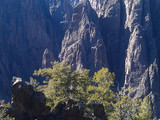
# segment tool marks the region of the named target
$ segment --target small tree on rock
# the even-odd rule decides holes
[[[44,93],[48,99],[48,105],[52,107],[52,110],[58,103],[68,101],[66,100],[72,99],[76,101],[86,102],[86,89],[88,85],[89,85],[91,81],[89,77],[89,71],[84,69],[85,70],[80,71],[72,70],[70,66],[63,62],[60,63],[55,61],[52,68],[39,69],[39,70],[34,72],[34,75],[47,77],[46,78],[48,79],[47,84],[44,89]]]

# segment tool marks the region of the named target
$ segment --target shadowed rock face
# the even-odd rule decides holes
[[[49,7],[49,12],[50,14],[52,19],[52,23],[54,23],[54,26],[53,26],[56,31],[56,35],[54,37],[56,38],[56,42],[55,43],[58,47],[58,53],[60,52],[61,48],[61,43],[63,39],[65,31],[66,31],[66,28],[67,30],[69,26],[72,18],[73,9],[70,2],[68,1],[70,0],[45,0]]]
[[[27,80],[29,79],[35,69],[39,69],[42,64],[42,57],[45,50],[47,47],[53,54],[54,61],[57,60],[61,47],[61,42],[67,25],[61,22],[66,20],[60,19],[68,13],[69,15],[68,7],[69,5],[64,2],[60,6],[56,6],[57,9],[60,9],[57,14],[52,14],[53,11],[50,11],[51,7],[54,9],[51,4],[53,1],[48,2],[47,0],[22,0],[24,1],[18,0],[0,0],[0,28],[0,57],[1,55],[0,64],[0,78],[1,76],[0,85],[1,89],[0,96],[10,96],[10,91],[9,86],[11,77],[14,75],[22,77]],[[61,8],[63,11],[63,13],[60,17],[58,13],[61,13]],[[71,19],[71,17],[66,17],[66,19]]]
[[[14,75],[21,76],[27,80],[34,70],[40,68],[42,63],[44,66],[50,63],[44,62],[48,58],[50,59],[64,61],[70,64],[72,68],[80,70],[82,67],[90,69],[92,73],[103,67],[109,67],[110,71],[115,72],[116,76],[117,85],[124,86],[132,86],[134,89],[130,95],[138,98],[148,96],[151,100],[153,104],[154,115],[158,115],[158,113],[160,106],[159,98],[160,94],[160,81],[159,77],[160,61],[160,37],[160,24],[159,20],[160,12],[160,0],[81,0],[15,0],[0,0],[0,57],[1,55],[0,64],[0,78],[1,76],[0,85],[1,89],[0,96],[9,96],[9,86],[10,82],[9,79]],[[52,55],[44,52],[47,47]]]
[[[1,0],[0,3],[0,17],[0,47],[1,51],[0,68],[1,74],[0,72],[0,77],[4,79],[1,80],[1,90],[7,94],[10,92],[9,87],[10,83],[9,79],[14,75],[20,76],[26,79],[29,79],[29,77],[33,72],[34,69],[38,69],[40,67],[41,63],[42,54],[46,47],[50,48],[55,53],[57,53],[58,47],[55,43],[55,29],[54,31],[52,20],[49,13],[48,6],[43,0],[23,0],[25,1],[17,0],[4,0],[6,1]]]
[[[136,1],[132,0],[126,0],[122,1],[118,0],[90,0],[91,6],[96,12],[99,18],[99,22],[101,30],[101,34],[106,47],[106,50],[109,67],[111,71],[115,72],[117,77],[117,81],[120,86],[131,86],[135,89],[130,95],[137,98],[148,96],[151,100],[153,104],[154,114],[156,115],[155,111],[159,111],[159,92],[160,87],[159,76],[159,52],[158,54],[159,46],[159,29],[160,29],[158,21],[157,23],[159,12],[155,12],[160,10],[159,9],[160,2],[156,1],[146,0],[140,0]]]
[[[156,42],[155,38],[153,37],[151,13],[150,12],[150,5],[149,0],[145,0],[145,1],[141,0],[137,1],[137,2],[125,0],[126,12],[125,28],[128,29],[124,32],[130,33],[126,36],[129,38],[125,61],[125,84],[127,84],[131,85],[134,89],[133,96],[138,98],[140,97],[149,95],[150,97],[152,96],[151,100],[157,102],[154,102],[154,111],[158,111],[155,109],[159,109],[159,107],[155,107],[159,105],[159,92],[157,95],[157,91],[159,91],[159,85],[160,85],[159,81],[158,66],[159,68],[158,62]]]
[[[121,29],[122,25],[121,16],[121,5],[122,7],[120,0],[99,0],[97,4],[96,1],[97,0],[90,0],[92,6],[97,13],[99,18],[100,24],[101,32],[106,48],[107,57],[110,70],[110,71],[114,71],[117,76],[120,70],[119,69],[120,57],[122,57],[122,50],[120,49],[121,45],[120,43],[121,43],[120,39],[122,31]],[[121,86],[123,83],[122,81]],[[116,77],[119,78],[119,76]],[[110,54],[113,53],[115,54]]]
[[[23,82],[21,78],[13,77],[12,82],[12,88],[11,86],[12,94],[12,100],[11,104],[12,106],[12,113],[16,120],[29,119],[38,117],[42,115],[42,114],[45,110],[46,99],[43,93],[39,92],[35,92],[32,85],[28,84],[24,82]]]

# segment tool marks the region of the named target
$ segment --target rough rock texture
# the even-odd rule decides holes
[[[0,97],[9,96],[9,91],[10,78],[14,75],[21,76],[27,80],[34,70],[42,67],[46,67],[50,66],[50,61],[54,60],[58,60],[58,55],[61,62],[62,61],[66,61],[71,65],[73,69],[81,69],[82,67],[90,69],[92,73],[103,67],[109,67],[110,71],[115,72],[116,76],[116,85],[123,86],[127,86],[131,85],[134,89],[130,94],[131,96],[139,98],[141,97],[148,96],[153,104],[154,116],[160,117],[159,111],[160,107],[160,80],[159,76],[160,72],[160,51],[160,24],[159,20],[160,16],[160,0],[0,0],[0,77],[1,78],[0,82]]]
[[[110,71],[114,71],[117,76],[120,70],[119,69],[119,65],[116,63],[119,63],[119,59],[121,56],[120,43],[121,43],[120,39],[121,35],[121,25],[122,27],[121,18],[121,7],[120,0],[99,0],[97,4],[96,5],[96,0],[90,0],[92,6],[97,13],[99,17],[101,32],[106,48],[106,50]],[[116,77],[119,78],[119,76]],[[115,54],[110,54],[113,53]]]
[[[101,35],[99,30],[99,26],[97,14],[95,12],[91,7],[89,2],[85,2],[85,3],[80,4],[74,8],[74,12],[72,17],[72,21],[70,26],[68,30],[66,31],[63,42],[62,43],[62,49],[60,54],[59,57],[61,61],[64,61],[70,64],[73,69],[76,69],[81,70],[81,68],[87,68],[91,70],[91,73],[98,70],[103,66],[106,67],[107,65],[106,49]]]
[[[43,52],[47,47],[53,50],[54,53],[57,53],[58,47],[55,43],[54,39],[55,35],[55,31],[54,31],[52,22],[47,5],[44,0],[26,0],[22,1],[18,0],[0,0],[0,17],[0,46],[1,50],[0,69],[0,77],[4,79],[1,80],[1,90],[7,94],[8,94],[10,82],[9,79],[14,75],[20,76],[26,79],[29,79],[29,77],[33,72],[34,69],[38,69],[39,68],[41,64],[41,60]]]
[[[160,83],[159,78],[158,65],[157,61],[158,61],[157,53],[156,40],[153,38],[152,25],[149,0],[144,0],[146,1],[140,0],[135,2],[133,1],[129,1],[125,0],[126,12],[126,17],[125,28],[128,30],[124,32],[131,33],[126,37],[129,37],[128,46],[125,61],[125,84],[127,84],[131,85],[134,89],[134,91],[133,96],[138,97],[146,96],[150,94],[151,95],[155,97],[150,100],[155,101],[154,103],[154,111],[158,111],[155,109],[159,109],[159,100],[160,94],[156,92],[159,91],[160,87],[159,88]]]
[[[61,43],[63,39],[65,31],[66,31],[66,28],[67,30],[69,26],[72,18],[73,9],[69,0],[45,0],[47,3],[49,7],[49,11],[53,21],[52,22],[54,23],[54,27],[56,31],[56,34],[58,34],[54,37],[57,37],[56,45],[57,43],[58,47]],[[61,46],[57,49],[60,51]]]
[[[77,5],[83,3],[81,2],[86,2],[90,0],[70,0],[70,2],[73,8],[77,6]]]
[[[52,5],[50,0],[50,4],[47,0],[22,0],[24,1],[18,0],[0,0],[0,57],[1,55],[0,63],[0,77],[4,79],[0,79],[0,86],[1,90],[0,94],[8,100],[11,99],[5,96],[10,96],[9,88],[10,82],[11,77],[14,75],[22,77],[27,80],[29,79],[35,69],[39,69],[42,64],[42,58],[44,50],[47,48],[53,53],[53,58],[57,60],[61,47],[61,43],[66,27],[65,29],[66,23],[64,26],[63,22],[65,19],[60,19],[65,16],[69,6],[66,2],[62,5],[56,6],[56,10],[55,9],[51,10]],[[63,14],[64,15],[59,16],[59,13],[61,13],[61,9],[63,10]],[[51,12],[58,10],[57,14],[52,15],[54,14]],[[71,19],[68,15],[66,19]]]
[[[42,68],[48,68],[53,66],[52,63],[55,59],[53,53],[47,48],[46,48],[43,54],[42,61]]]
[[[74,7],[78,4],[80,0],[70,0],[72,6]]]
[[[92,7],[97,13],[98,17],[104,16],[105,17],[112,17],[115,12],[116,15],[117,9],[119,9],[119,5],[120,1],[118,0],[89,0]],[[118,12],[120,12],[119,10]]]
[[[27,119],[36,118],[42,115],[42,114],[45,110],[46,99],[43,93],[39,92],[35,92],[32,85],[28,84],[24,82],[23,82],[21,78],[13,77],[12,82],[12,88],[11,86],[12,92],[12,103],[11,101],[12,109],[12,113],[13,115],[16,119],[17,120]]]
[[[158,21],[157,23],[159,12],[155,13],[160,9],[160,2],[156,1],[146,0],[136,0],[138,1],[130,0],[126,0],[122,1],[116,0],[100,0],[98,1],[94,0],[90,0],[91,4],[93,8],[97,13],[100,19],[101,29],[104,42],[105,42],[110,70],[115,72],[117,77],[117,81],[120,86],[124,85],[127,86],[131,85],[134,89],[130,96],[139,98],[141,97],[148,96],[151,100],[153,104],[154,115],[158,114],[154,111],[159,111],[160,105],[159,99],[160,93],[158,92],[160,88],[159,75],[159,53],[157,53],[159,48],[158,44],[159,44],[159,32],[160,27]]]

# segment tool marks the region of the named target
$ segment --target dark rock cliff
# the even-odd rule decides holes
[[[56,16],[59,16],[58,12],[56,15],[51,14],[50,9],[51,5],[47,1],[41,0],[23,0],[25,1],[17,0],[0,0],[0,44],[0,57],[1,55],[0,64],[0,76],[1,78],[0,83],[1,91],[6,94],[0,94],[3,96],[7,96],[10,94],[9,91],[10,80],[13,75],[19,76],[24,78],[24,79],[28,80],[30,75],[32,74],[34,69],[41,67],[42,62],[42,55],[46,48],[52,51],[54,60],[58,58],[58,55],[60,51],[61,46],[61,42],[63,38],[64,30],[62,25],[55,23],[58,21]],[[62,7],[66,7],[64,3]],[[58,6],[57,9],[62,6]]]
[[[73,69],[77,69],[79,70],[82,68],[86,68],[91,70],[91,73],[98,70],[102,67],[106,67],[107,65],[106,49],[100,32],[98,18],[96,13],[91,7],[89,2],[84,2],[86,3],[83,3],[74,8],[74,12],[72,17],[72,21],[70,26],[68,30],[66,31],[62,44],[62,48],[61,52],[59,56],[61,61],[64,61],[70,64]]]
[[[44,94],[45,93],[35,91],[33,86],[26,82],[22,81],[22,79],[14,76],[12,79],[12,84],[11,88],[12,92],[12,98],[10,112],[11,116],[14,116],[16,120],[30,120],[35,119],[42,115],[45,116],[45,112],[50,112],[46,109],[49,108],[45,106],[46,104],[46,98]]]
[[[160,85],[159,81],[158,66],[159,68],[158,62],[156,42],[155,38],[153,36],[151,15],[150,12],[150,5],[149,0],[141,0],[136,2],[130,1],[125,1],[125,6],[129,6],[131,7],[126,7],[126,17],[125,28],[129,30],[125,31],[130,33],[128,36],[129,38],[125,61],[125,84],[128,84],[134,87],[134,91],[133,95],[136,97],[140,97],[148,95],[151,97],[152,101],[156,101],[157,102],[153,102],[155,107],[152,109],[159,109],[159,93],[156,93],[160,90],[159,85]]]
[[[102,67],[109,67],[110,71],[115,72],[116,76],[116,84],[122,87],[131,85],[134,89],[134,91],[130,93],[131,96],[139,98],[146,96],[148,96],[153,104],[154,115],[159,117],[158,112],[160,108],[160,80],[159,76],[160,72],[160,60],[160,24],[159,20],[160,16],[160,0],[78,0],[20,0],[0,0],[0,59],[0,85],[1,89],[0,96],[8,96],[9,92],[10,80],[13,75],[19,76],[27,80],[34,70],[42,66],[45,67],[49,65],[48,61],[57,60],[68,62],[74,69],[81,69],[82,67],[90,69],[92,73]]]

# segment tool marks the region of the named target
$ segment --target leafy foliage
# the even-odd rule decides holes
[[[10,104],[3,104],[5,105],[1,105],[0,108],[0,120],[15,120],[15,119],[10,117],[7,112],[8,112],[8,110],[10,106]]]
[[[113,104],[114,110],[109,117],[110,120],[116,120],[114,119],[119,120],[150,120],[152,115],[151,107],[146,97],[145,99],[144,97],[143,102],[141,99],[131,98],[126,94],[126,93],[131,91],[132,89],[130,86],[128,89],[124,89],[124,88],[120,91],[119,92],[116,96],[116,103]]]
[[[151,120],[152,114],[151,105],[149,103],[148,99],[146,98],[145,97],[141,103],[141,106],[140,106],[138,119],[141,120]]]
[[[63,62],[60,63],[55,61],[52,68],[41,69],[37,71],[34,72],[34,75],[40,76],[44,76],[49,80],[45,83],[47,83],[47,85],[44,89],[44,93],[48,99],[48,105],[52,107],[53,109],[59,102],[63,102],[67,100],[72,99],[76,101],[86,102],[86,89],[87,87],[90,83],[90,79],[88,75],[89,73],[89,71],[84,69],[83,71],[73,71],[70,66]],[[54,107],[53,105],[54,103]]]
[[[39,85],[39,84],[36,80],[31,78],[30,82],[34,87],[37,90],[43,91],[45,95],[47,98],[47,105],[49,105],[52,109],[52,110],[56,107],[58,103],[67,101],[67,100],[71,99],[80,103],[84,103],[82,104],[85,105],[87,117],[88,116],[95,118],[94,114],[93,105],[96,104],[100,104],[104,106],[105,113],[109,120],[150,120],[152,115],[151,107],[146,97],[142,100],[133,98],[130,98],[127,94],[133,89],[130,87],[127,89],[123,89],[117,93],[114,93],[111,89],[111,88],[114,84],[115,74],[110,72],[107,68],[103,68],[97,72],[96,71],[93,77],[89,77],[89,70],[84,69],[80,71],[72,70],[70,66],[63,62],[59,63],[60,62],[54,62],[52,68],[39,69],[39,70],[34,72],[34,75],[39,76],[45,77],[44,84],[45,85]]]
[[[117,101],[114,105],[113,103],[114,110],[111,114],[109,118],[111,119],[109,120],[116,120],[114,119],[119,120],[129,120],[136,119],[138,110],[140,104],[138,99],[134,99],[134,98],[132,99],[127,96],[123,96],[123,97],[118,100],[120,101]]]
[[[39,82],[37,82],[37,80],[32,78],[31,76],[30,81],[30,83],[33,87],[36,92],[38,90]]]
[[[106,113],[110,112],[112,108],[112,104],[111,104],[115,96],[113,91],[109,88],[112,86],[113,86],[115,77],[114,73],[108,72],[110,71],[106,68],[102,68],[102,69],[95,73],[92,80],[92,84],[88,86],[87,90],[88,94],[88,96],[87,100],[88,100],[87,104],[103,104],[104,108],[105,106],[105,111]]]

